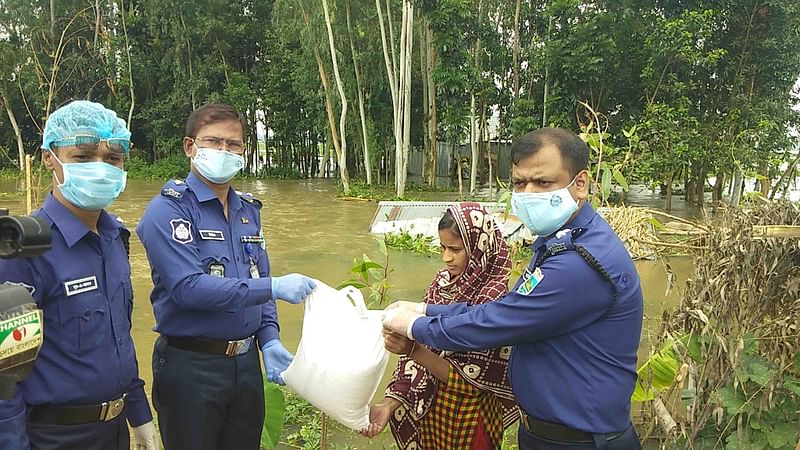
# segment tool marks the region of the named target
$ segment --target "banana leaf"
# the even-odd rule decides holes
[[[261,449],[271,450],[277,447],[279,442],[284,425],[285,415],[285,400],[284,395],[278,385],[268,382],[264,382],[265,416],[260,442]]]
[[[637,370],[638,378],[632,397],[632,401],[641,402],[654,400],[656,394],[672,385],[677,375],[681,363],[678,353],[674,350],[674,341],[669,341],[663,348],[654,354]]]

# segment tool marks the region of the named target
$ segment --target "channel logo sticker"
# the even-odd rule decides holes
[[[0,360],[38,347],[42,341],[42,325],[41,310],[36,310],[17,317],[0,322]]]

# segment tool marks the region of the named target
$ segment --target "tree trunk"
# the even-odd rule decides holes
[[[471,161],[470,174],[470,194],[475,195],[476,188],[477,166],[479,156],[477,138],[477,126],[475,114],[475,96],[473,91],[470,95],[470,124],[469,128],[470,138]]]
[[[520,41],[521,39],[519,22],[521,6],[521,0],[516,0],[514,18],[514,41],[512,49],[512,53],[513,83],[512,101],[517,99],[519,97],[520,87],[520,69],[519,65]]]
[[[95,20],[95,25],[93,43],[93,48],[96,52],[97,47],[97,43],[99,39],[101,21],[100,0],[95,0],[94,8],[96,17]]]
[[[190,87],[191,100],[192,104],[192,110],[197,109],[198,105],[197,104],[196,93],[192,83],[191,82],[193,79],[193,54],[191,45],[191,41],[189,39],[188,31],[182,13],[179,12],[179,16],[186,40],[188,56],[188,64]]]
[[[478,141],[480,137],[479,132],[479,126],[476,122],[476,105],[475,90],[474,85],[470,94],[470,141],[472,160],[471,159],[470,182],[470,194],[475,195],[477,187],[477,178],[479,157],[479,148]],[[477,37],[473,53],[473,65],[477,73],[480,73],[480,54],[481,40]],[[482,18],[482,12],[483,2],[479,0],[478,5],[478,26],[480,29]]]
[[[364,97],[362,88],[355,44],[354,43],[351,22],[350,8],[349,6],[350,2],[348,0],[345,2],[346,8],[346,12],[348,32],[351,50],[357,87],[358,101],[361,126],[363,143],[363,148],[364,168],[366,175],[366,180],[368,185],[372,185],[372,173],[366,123],[366,116],[364,104]]]
[[[743,186],[743,182],[744,182],[742,173],[740,170],[736,169],[733,175],[733,179],[732,184],[733,190],[731,194],[731,198],[730,203],[733,206],[738,206],[740,202],[742,194]]]
[[[425,23],[428,21],[423,17],[420,22],[418,27],[419,37],[418,41],[419,45],[420,71],[422,84],[423,106],[423,146],[422,179],[425,184],[432,185],[429,176],[429,170],[428,166],[430,162],[429,156],[432,150],[431,149],[432,144],[429,140],[429,132],[428,128],[429,122],[428,115],[429,117],[428,80],[426,73],[426,61],[427,52],[425,46],[426,37],[425,36]]]
[[[665,210],[670,213],[672,206],[672,188],[674,176],[674,172],[670,172],[667,176],[666,185]]]
[[[547,127],[547,105],[549,93],[549,63],[546,56],[546,44],[550,37],[553,20],[551,16],[548,21],[548,26],[547,35],[545,38],[545,59],[544,64],[545,68],[544,81],[543,97],[542,108],[542,127]]]
[[[135,97],[134,80],[132,74],[132,64],[129,39],[127,31],[126,20],[126,13],[124,5],[124,0],[120,0],[120,10],[121,20],[125,41],[129,86],[130,101],[131,101],[128,113],[127,126],[130,130],[131,127],[132,117],[135,105]]]
[[[423,20],[420,29],[420,48],[421,68],[423,84],[423,99],[425,106],[425,167],[425,178],[428,185],[436,186],[437,138],[437,128],[436,93],[435,82],[433,78],[433,70],[435,62],[435,50],[433,44],[433,34],[429,20]]]
[[[719,171],[716,176],[716,181],[714,187],[712,191],[712,212],[715,213],[721,201],[724,187],[724,182],[725,176],[724,172]]]
[[[18,166],[21,171],[24,171],[25,165],[25,155],[24,142],[21,135],[21,130],[16,119],[13,109],[9,103],[7,94],[3,91],[0,94],[0,101],[4,106],[13,129],[17,143],[18,151]]]
[[[322,0],[332,61],[334,74],[341,102],[341,110],[339,123],[341,144],[337,150],[340,176],[342,181],[344,194],[348,196],[350,192],[349,183],[349,177],[347,171],[347,164],[346,153],[347,149],[346,134],[346,123],[347,101],[342,82],[338,68],[336,49],[335,48],[327,0]]]
[[[410,146],[411,80],[413,41],[413,5],[410,0],[404,0],[403,5],[400,64],[399,70],[400,74],[400,88],[398,92],[401,96],[401,109],[402,115],[398,115],[402,121],[402,142],[397,146],[396,165],[395,169],[396,177],[396,195],[403,198],[407,175],[407,165]]]

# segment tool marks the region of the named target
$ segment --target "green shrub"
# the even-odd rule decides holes
[[[258,175],[259,178],[284,179],[292,179],[294,180],[303,178],[302,174],[297,170],[293,168],[287,167],[266,167],[262,169]]]
[[[128,173],[128,177],[134,179],[148,179],[167,180],[173,178],[183,179],[189,172],[190,168],[189,159],[184,155],[171,155],[157,161],[151,163],[141,156],[134,154],[129,157],[125,163],[125,169]]]

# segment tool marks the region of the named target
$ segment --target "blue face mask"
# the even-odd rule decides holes
[[[543,193],[531,193],[513,192],[511,200],[512,211],[533,233],[539,236],[547,236],[557,231],[564,226],[572,215],[578,208],[578,204],[573,198],[568,189],[575,181],[574,179],[565,188]]]
[[[192,160],[199,173],[210,182],[217,184],[224,184],[229,182],[244,166],[244,159],[241,155],[237,155],[227,151],[205,148],[198,148],[196,154]]]
[[[102,162],[63,163],[52,153],[53,158],[63,167],[64,181],[58,184],[58,188],[65,199],[77,207],[86,210],[99,210],[105,208],[114,201],[125,188],[128,173],[110,164]]]

